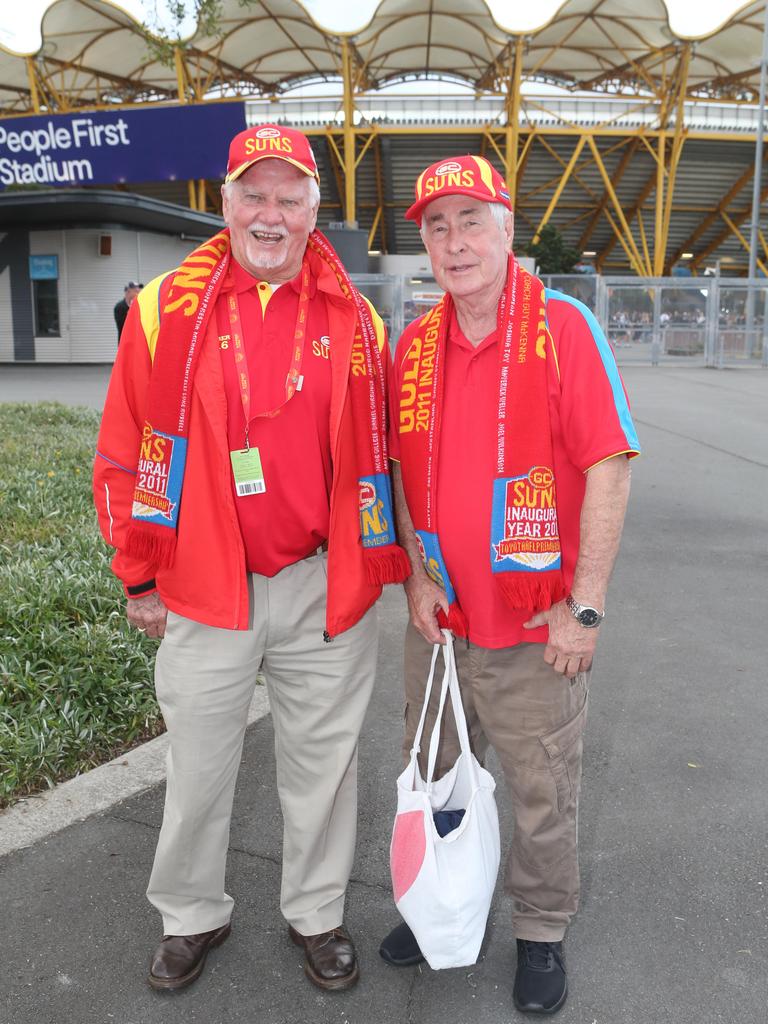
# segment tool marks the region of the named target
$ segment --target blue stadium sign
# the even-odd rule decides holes
[[[233,135],[246,127],[244,102],[223,102],[208,104],[144,108],[0,119],[0,190],[13,185],[73,186],[195,179],[219,179],[225,176],[229,141]]]

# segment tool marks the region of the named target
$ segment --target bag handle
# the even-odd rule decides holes
[[[447,629],[442,629],[446,641],[442,648],[445,668],[438,711],[430,740],[426,781],[428,792],[432,785],[434,772],[436,765],[440,728],[447,694],[450,692],[451,701],[460,747],[475,785],[477,781],[475,767],[461,695],[455,659],[452,633]],[[431,677],[434,673],[434,666],[437,653],[441,645],[436,644],[433,656]],[[422,714],[423,721],[428,700],[427,696]]]
[[[411,759],[414,760],[417,756],[421,749],[420,743],[422,736],[428,707],[433,684],[436,663],[439,651],[440,645],[435,644],[433,650],[431,664],[420,718],[411,750]]]

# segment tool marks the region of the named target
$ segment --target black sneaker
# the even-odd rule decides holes
[[[514,1006],[522,1013],[553,1014],[559,1011],[565,1003],[567,995],[567,981],[563,946],[563,942],[539,942],[521,939],[517,939],[518,963],[513,992]]]
[[[413,966],[422,963],[425,959],[411,930],[406,923],[402,922],[389,933],[382,942],[379,951],[381,957],[392,966],[399,967]]]

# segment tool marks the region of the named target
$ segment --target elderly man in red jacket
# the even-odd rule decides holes
[[[166,807],[147,897],[162,914],[164,935],[151,961],[149,984],[160,991],[184,988],[200,976],[208,951],[229,937],[233,901],[223,888],[233,794],[256,673],[265,675],[275,732],[278,789],[284,820],[281,907],[292,941],[304,949],[306,975],[322,989],[346,989],[359,978],[355,949],[342,927],[345,895],[355,846],[357,742],[374,679],[377,639],[375,603],[385,582],[401,581],[408,572],[407,558],[394,541],[385,418],[388,349],[381,319],[352,285],[335,251],[315,227],[319,198],[317,166],[307,138],[290,128],[261,124],[233,138],[222,196],[226,228],[189,255],[180,268],[147,284],[129,311],[106,401],[95,463],[95,498],[103,535],[117,549],[112,567],[125,586],[128,620],[147,636],[163,638],[156,660],[155,685],[170,738]]]

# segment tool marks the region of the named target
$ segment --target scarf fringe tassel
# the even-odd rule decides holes
[[[448,628],[458,636],[466,637],[468,634],[468,621],[462,609],[455,603],[449,607],[448,624]]]
[[[446,628],[452,631],[456,636],[465,637],[468,635],[468,621],[465,614],[458,604],[455,602],[449,606],[448,616],[440,609],[437,614],[437,623],[440,628]]]
[[[175,531],[167,527],[149,523],[134,523],[129,527],[125,544],[122,549],[128,556],[143,561],[151,563],[154,569],[169,568],[173,563],[176,545],[176,535]]]
[[[410,562],[404,550],[399,546],[391,545],[384,551],[379,552],[366,550],[364,554],[364,563],[368,582],[372,585],[377,586],[394,583],[402,583],[407,579],[411,571]]]
[[[566,593],[559,571],[555,573],[550,573],[544,578],[525,579],[523,573],[499,573],[496,578],[506,600],[513,609],[523,610],[544,611],[565,597]]]

